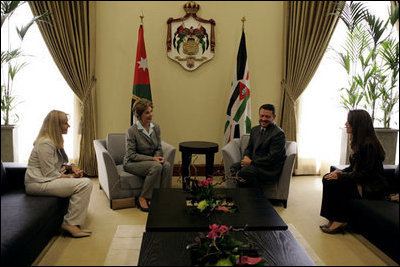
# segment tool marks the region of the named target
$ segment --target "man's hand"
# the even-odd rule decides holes
[[[164,157],[153,157],[153,160],[160,163],[164,163]]]
[[[250,165],[252,161],[249,157],[245,156],[244,157],[242,161],[241,160],[241,165],[242,167],[246,167]]]

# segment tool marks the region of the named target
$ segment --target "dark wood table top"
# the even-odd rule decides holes
[[[218,152],[218,145],[217,143],[201,141],[188,141],[186,142],[181,142],[179,145],[179,151],[184,152],[188,152],[192,154],[201,154],[214,153]]]
[[[232,189],[216,188],[216,192],[232,198],[238,209],[237,213],[214,213],[208,217],[203,214],[197,213],[190,213],[189,209],[186,205],[186,197],[190,197],[189,193],[179,189],[167,188],[169,189],[154,189],[152,200],[146,226],[146,231],[168,231],[172,232],[207,231],[210,224],[221,224],[235,227],[236,228],[242,228],[247,224],[247,230],[286,230],[288,227],[265,196],[256,194],[256,190],[252,188],[236,188]]]
[[[191,262],[190,257],[190,252],[186,249],[186,245],[194,243],[194,238],[199,234],[196,232],[146,232],[143,236],[139,258],[138,266],[190,266]],[[260,256],[264,258],[267,266],[315,266],[315,264],[303,248],[288,230],[284,231],[247,231],[249,237]],[[244,233],[236,232],[230,233],[236,240],[245,241]]]

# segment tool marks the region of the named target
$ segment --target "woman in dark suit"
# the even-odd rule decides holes
[[[322,180],[323,184],[323,194],[320,215],[328,219],[328,223],[320,226],[322,231],[330,234],[343,233],[347,225],[349,209],[348,200],[353,198],[376,199],[383,199],[385,195],[387,187],[387,181],[383,174],[383,162],[385,157],[385,153],[383,148],[375,133],[371,117],[365,110],[349,110],[347,121],[345,125],[350,138],[351,153],[349,159],[351,165],[343,170],[336,170],[324,176]]]
[[[153,111],[153,105],[148,99],[138,99],[132,108],[137,120],[127,131],[126,139],[127,151],[124,160],[124,170],[137,176],[144,177],[144,182],[141,194],[138,198],[135,199],[137,207],[143,211],[148,212],[148,203],[152,197],[153,188],[167,187],[171,186],[171,180],[170,173],[171,167],[169,163],[164,160],[161,143],[160,126],[152,123]]]

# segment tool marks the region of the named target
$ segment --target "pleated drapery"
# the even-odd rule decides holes
[[[96,131],[95,100],[94,93],[96,80],[94,66],[95,68],[95,1],[28,1],[34,16],[49,11],[48,23],[40,23],[38,26],[48,48],[56,64],[67,83],[80,101],[81,107],[80,140],[79,165],[87,175],[92,176],[97,175],[97,166],[93,142],[96,137]]]
[[[285,131],[287,140],[293,141],[297,141],[296,134],[297,130],[296,121],[296,102],[311,80],[316,71],[330,41],[333,32],[340,17],[334,15],[337,10],[338,4],[342,1],[285,1],[284,47],[283,76],[281,83],[281,87],[283,91],[281,117],[281,127]]]

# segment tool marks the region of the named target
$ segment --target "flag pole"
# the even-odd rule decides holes
[[[139,16],[141,21],[141,24],[143,24],[143,20],[144,16],[143,11],[141,11],[141,15]]]
[[[246,20],[245,16],[243,16],[241,20],[242,22],[242,30],[244,30],[244,24]]]

